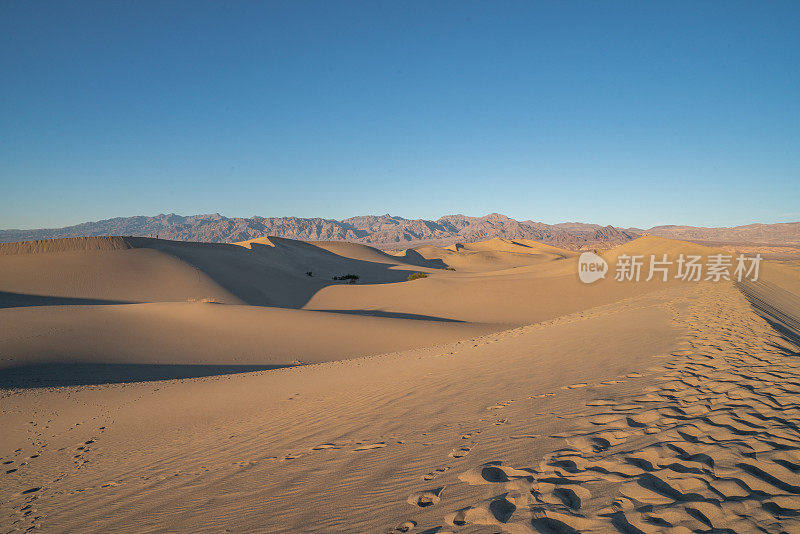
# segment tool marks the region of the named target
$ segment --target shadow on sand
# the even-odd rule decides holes
[[[100,299],[80,298],[38,295],[0,291],[0,308],[6,308],[36,306],[78,305],[107,305],[130,304],[133,302],[125,301]]]
[[[800,300],[797,296],[774,284],[764,281],[756,282],[739,282],[735,284],[748,300],[755,311],[759,315],[777,332],[796,346],[800,346]]]
[[[407,281],[410,274],[420,267],[428,269],[443,269],[448,266],[440,259],[427,259],[414,250],[407,250],[403,256],[394,256],[366,247],[354,251],[368,255],[361,259],[353,258],[325,249],[339,243],[331,242],[308,242],[270,237],[271,245],[252,242],[249,247],[224,243],[187,242],[137,237],[125,237],[122,251],[130,249],[149,249],[158,251],[178,259],[194,268],[198,277],[205,276],[247,305],[292,308],[302,308],[316,293],[329,286],[347,283],[332,278],[349,274],[358,275],[358,285],[386,284]],[[39,295],[0,291],[0,308],[39,306],[132,304],[136,302],[112,299]]]
[[[107,364],[85,363],[42,363],[0,369],[0,389],[22,389],[143,382],[226,375],[259,371],[288,367],[287,365],[170,365],[148,364]]]
[[[415,267],[443,269],[447,266],[440,260],[427,260],[415,251],[410,251],[401,257],[394,257],[376,250],[375,255],[384,257],[385,261],[374,261],[351,258],[339,255],[311,242],[299,241],[270,237],[273,246],[255,243],[249,248],[233,244],[184,242],[137,238],[130,238],[138,247],[155,249],[171,255],[191,265],[249,305],[301,308],[320,290],[331,285],[341,285],[346,282],[331,281],[331,275],[358,274],[358,285],[366,285],[405,282]],[[306,277],[306,271],[314,271],[314,277]],[[402,267],[393,262],[398,260],[407,264]],[[317,270],[330,274],[318,276]]]
[[[427,315],[377,310],[342,309],[338,310],[334,309],[322,309],[309,311],[317,311],[321,312],[363,316],[404,319],[453,323],[465,323],[466,321],[435,316]]]

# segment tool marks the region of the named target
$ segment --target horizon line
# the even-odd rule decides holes
[[[210,216],[217,216],[227,219],[286,219],[290,218],[299,219],[319,219],[325,221],[341,222],[358,217],[390,217],[410,221],[428,221],[435,222],[447,217],[459,216],[476,219],[480,219],[498,215],[517,222],[528,222],[553,226],[561,224],[579,224],[596,225],[602,227],[611,227],[626,230],[647,230],[656,228],[674,226],[713,229],[729,229],[755,225],[767,225],[800,223],[800,220],[787,220],[775,222],[763,222],[757,221],[731,226],[704,226],[689,224],[678,224],[674,223],[660,224],[648,227],[638,226],[620,226],[612,224],[603,224],[592,222],[585,222],[577,220],[548,223],[531,219],[517,219],[496,211],[482,215],[467,215],[460,213],[444,214],[435,219],[417,218],[409,218],[388,213],[382,214],[367,214],[355,215],[339,219],[326,217],[289,215],[271,216],[254,215],[248,216],[227,216],[218,212],[183,215],[174,212],[164,213],[159,213],[155,215],[139,215],[118,216],[94,220],[87,220],[62,226],[18,228],[0,228],[0,232],[48,230],[59,230],[87,224],[93,224],[120,219],[129,219],[140,217],[153,219],[164,216],[175,216],[183,218]]]

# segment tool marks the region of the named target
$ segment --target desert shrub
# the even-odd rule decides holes
[[[412,281],[417,279],[426,278],[428,277],[428,275],[424,273],[420,272],[414,272],[408,276],[408,281]]]
[[[345,275],[339,276],[335,276],[334,275],[333,280],[347,281],[352,284],[356,282],[359,278],[359,276],[355,274],[347,274]]]
[[[455,268],[451,267],[450,268],[449,266],[444,269],[446,270],[453,271],[457,270]]]

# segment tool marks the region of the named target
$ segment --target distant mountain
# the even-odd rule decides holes
[[[800,245],[800,222],[792,222],[788,223],[766,224],[755,224],[733,227],[708,228],[700,227],[670,225],[654,227],[645,231],[652,235],[668,238],[692,241],[704,241],[724,243],[740,243],[786,245]]]
[[[558,223],[553,226],[566,230],[579,231],[589,231],[596,230],[602,228],[602,226],[597,224],[592,224],[576,222],[567,222],[563,223]]]
[[[338,220],[316,218],[276,217],[229,218],[218,214],[196,215],[185,217],[173,214],[116,218],[56,229],[16,230],[0,230],[0,242],[8,242],[86,236],[141,236],[156,235],[165,239],[208,242],[237,242],[265,236],[274,236],[303,240],[344,240],[366,244],[384,249],[401,249],[426,244],[444,245],[459,242],[475,242],[497,237],[509,239],[531,239],[567,249],[606,248],[632,240],[644,233],[675,239],[727,243],[751,243],[800,245],[800,223],[756,224],[731,228],[702,228],[687,226],[660,226],[645,230],[573,222],[550,225],[529,220],[519,221],[495,212],[480,218],[461,215],[447,215],[436,220],[410,219],[389,215],[367,215]]]
[[[237,242],[268,235],[303,240],[344,240],[368,244],[382,249],[400,249],[425,244],[451,244],[455,242],[474,242],[498,237],[510,239],[533,239],[556,246],[572,249],[613,246],[638,237],[637,233],[610,226],[580,225],[565,228],[532,221],[518,221],[503,215],[494,213],[483,217],[470,217],[462,215],[447,215],[436,220],[410,219],[389,215],[353,217],[339,221],[330,219],[289,217],[269,218],[260,217],[242,218],[229,218],[218,214],[183,216],[166,214],[150,217],[141,216],[111,219],[55,229],[17,230],[0,230],[0,242],[8,242],[86,236],[140,236],[157,235],[164,239],[211,242]]]

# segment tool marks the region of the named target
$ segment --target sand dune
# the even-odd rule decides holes
[[[5,245],[6,254],[0,256],[0,341],[7,352],[0,361],[0,368],[24,367],[17,374],[24,377],[34,372],[54,373],[42,364],[250,365],[279,366],[357,357],[435,344],[497,330],[499,326],[471,323],[403,310],[357,309],[339,304],[326,311],[295,310],[320,289],[333,284],[350,290],[355,287],[332,280],[333,276],[358,272],[360,284],[405,281],[410,272],[436,270],[411,264],[366,246],[346,243],[308,243],[276,238],[261,239],[235,245],[184,243],[142,238],[93,239],[71,239],[30,246]]]
[[[0,361],[0,367],[65,362],[121,363],[286,365],[294,361],[317,362],[407,349],[548,319],[651,290],[644,285],[620,288],[608,282],[581,289],[580,298],[563,298],[581,285],[575,277],[574,254],[545,245],[497,240],[462,247],[445,259],[422,253],[393,256],[363,245],[338,242],[305,242],[276,238],[263,238],[233,245],[177,242],[144,238],[63,239],[31,246],[4,245],[7,253],[0,255],[0,339],[12,354]],[[480,272],[493,245],[501,256],[519,248],[513,260]],[[350,273],[359,274],[357,285],[333,281],[332,277]],[[431,267],[449,262],[472,266],[472,272]],[[425,271],[430,278],[406,282],[409,272]]]
[[[97,238],[97,243],[91,240],[65,239],[34,247],[3,245],[7,253],[0,256],[0,291],[34,295],[115,300],[127,302],[154,302],[208,299],[226,303],[292,307],[299,307],[319,289],[335,283],[331,277],[357,272],[361,283],[399,282],[420,268],[368,247],[348,244],[336,244],[337,253],[327,251],[326,246],[277,238],[247,242],[247,246],[169,241],[144,238]]]
[[[20,253],[0,255],[0,389],[0,525],[10,532],[35,526],[47,531],[338,532],[792,532],[800,529],[798,374],[795,363],[800,347],[800,271],[790,266],[765,264],[758,282],[578,282],[576,256],[525,242],[492,241],[452,250],[422,247],[393,256],[358,245],[299,242],[269,238],[236,245],[188,245],[151,240],[99,251],[100,244],[30,246]],[[622,254],[711,254],[710,248],[648,236],[604,253],[610,261]],[[18,371],[23,366],[46,368],[62,381],[36,382]],[[356,285],[334,283],[329,276],[352,272],[362,277]],[[429,278],[404,282],[412,271],[425,271]],[[81,372],[97,378],[80,382]]]
[[[664,288],[664,284],[618,284],[609,278],[587,287],[577,279],[577,254],[545,245],[537,246],[532,242],[495,240],[455,247],[459,251],[430,247],[414,249],[423,257],[440,259],[449,266],[457,266],[455,272],[438,272],[425,279],[409,284],[366,285],[357,287],[330,286],[321,290],[307,303],[306,308],[322,310],[346,307],[356,309],[377,308],[390,311],[432,315],[461,321],[514,325],[529,324],[655,290]],[[490,249],[495,244],[502,250],[495,252]],[[649,247],[646,242],[641,249]]]
[[[446,247],[448,250],[461,251],[487,251],[496,252],[500,251],[533,255],[542,254],[548,254],[556,258],[571,257],[577,255],[575,252],[528,239],[515,239],[494,238],[484,241],[465,243],[459,243]]]
[[[147,303],[126,305],[33,306],[0,310],[0,340],[4,353],[0,368],[23,367],[56,363],[144,364],[151,365],[249,365],[282,366],[350,358],[436,344],[497,330],[490,325],[470,324],[425,317],[401,316],[381,316],[204,303]],[[358,335],[365,331],[377,332],[381,335],[368,336]]]
[[[711,254],[730,254],[730,253],[718,248],[709,247],[694,243],[663,238],[655,236],[645,236],[640,238],[603,252],[603,256],[610,259],[616,259],[621,255],[625,254],[630,255],[638,255],[662,257],[666,253],[669,259],[676,259],[681,254],[686,256],[691,255],[699,255],[705,257]]]
[[[418,247],[404,251],[404,258],[412,254],[417,254],[429,260],[440,260],[449,267],[454,268],[459,271],[474,272],[481,272],[518,267],[575,257],[577,253],[533,241],[521,239],[513,240],[495,238],[487,241],[463,244],[457,244],[443,248],[429,245]]]

